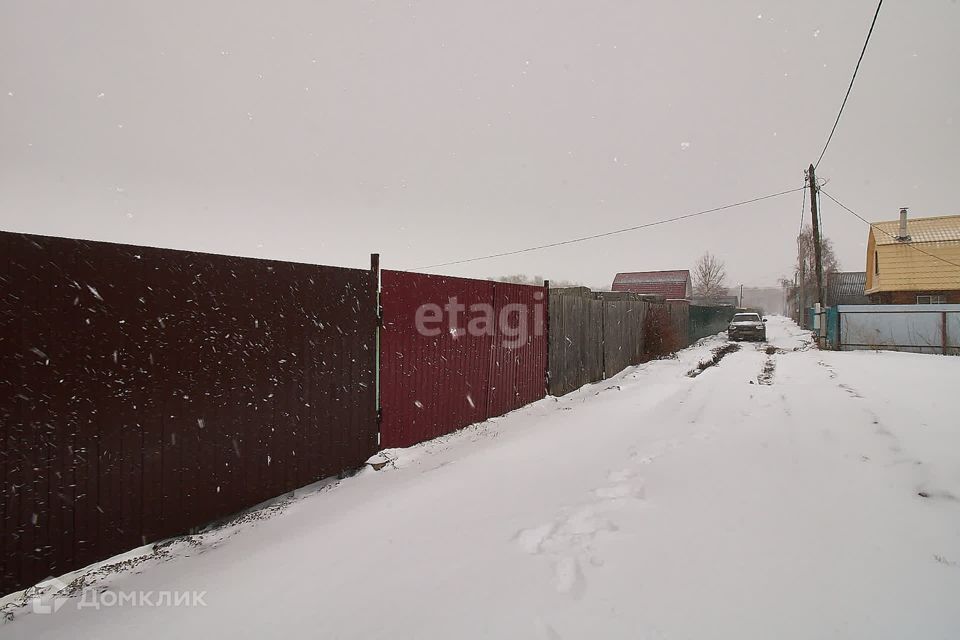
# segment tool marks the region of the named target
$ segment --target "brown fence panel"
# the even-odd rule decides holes
[[[136,546],[196,528],[316,480],[356,468],[376,450],[375,367],[376,279],[373,272],[0,232],[0,252],[6,258],[0,277],[0,477],[3,486],[0,591],[4,593],[82,566]]]
[[[380,342],[380,399],[382,416],[380,444],[382,448],[406,447],[453,431],[486,418],[492,333],[467,333],[466,311],[475,304],[493,304],[493,282],[384,270],[381,274],[381,298],[383,321]],[[450,313],[461,305],[463,309],[456,323],[450,323]]]
[[[469,279],[384,270],[381,277],[383,318],[381,337],[381,448],[407,447],[506,412],[545,396],[546,340],[541,319],[545,317],[543,288]]]
[[[488,417],[501,415],[545,397],[546,390],[547,339],[546,332],[547,301],[543,287],[496,282],[494,286],[494,312],[497,319],[495,337],[491,346],[490,381],[487,410]]]

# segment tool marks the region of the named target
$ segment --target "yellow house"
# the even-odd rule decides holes
[[[907,219],[906,209],[902,209],[899,220],[871,224],[867,250],[865,293],[873,303],[890,304],[960,303],[960,215]]]

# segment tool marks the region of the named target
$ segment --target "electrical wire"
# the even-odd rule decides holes
[[[845,106],[850,95],[858,72],[879,14],[883,0],[879,0],[877,7],[861,52],[844,98],[837,116],[820,156],[814,166],[816,169],[823,158],[836,130]]]
[[[896,240],[898,237],[890,233],[875,224],[868,221],[835,198],[823,189],[819,190],[836,204],[862,221],[874,229]],[[956,267],[960,268],[960,263],[956,263],[926,251],[917,246],[913,243],[902,243],[902,246],[907,246],[926,255]]]
[[[799,191],[807,188],[806,187],[796,188],[753,198],[746,200],[692,213],[661,220],[625,228],[532,247],[465,259],[434,264],[415,268],[416,270],[427,269],[461,264],[508,256],[591,240],[679,221],[770,199]]]

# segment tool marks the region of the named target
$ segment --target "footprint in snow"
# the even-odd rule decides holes
[[[613,471],[608,474],[608,481],[614,483],[626,481],[635,476],[636,472],[630,469],[620,469],[622,470]]]
[[[630,484],[625,483],[597,489],[592,492],[599,498],[606,500],[615,500],[628,498],[641,499],[645,498],[645,493],[643,485],[639,483]]]
[[[548,623],[540,618],[536,618],[534,621],[534,626],[537,633],[537,637],[543,640],[562,640],[562,636]]]
[[[586,590],[586,582],[581,569],[579,562],[575,557],[566,556],[559,559],[554,570],[555,583],[554,584],[557,591],[562,594],[566,594],[576,599],[580,599]]]
[[[544,543],[549,540],[556,527],[556,523],[549,523],[537,527],[521,530],[516,534],[515,539],[523,551],[534,556],[542,552]]]

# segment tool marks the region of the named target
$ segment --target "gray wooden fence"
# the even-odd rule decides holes
[[[659,297],[619,292],[594,292],[584,287],[550,290],[549,312],[548,393],[556,396],[563,395],[590,383],[613,376],[627,367],[667,354],[685,346],[687,342],[687,304],[683,302],[665,302]]]

